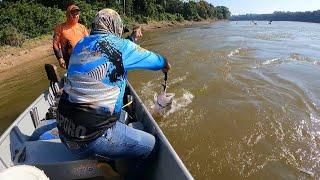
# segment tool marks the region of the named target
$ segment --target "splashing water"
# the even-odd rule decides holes
[[[229,58],[239,54],[241,49],[242,48],[238,48],[232,51],[227,55]]]
[[[183,90],[184,93],[183,93],[182,97],[178,98],[175,98],[172,103],[170,110],[165,113],[164,116],[164,117],[168,117],[171,114],[182,109],[183,108],[187,107],[192,101],[194,97],[194,95],[190,92],[186,90]]]

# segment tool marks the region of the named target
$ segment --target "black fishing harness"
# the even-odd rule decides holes
[[[93,105],[87,104],[73,103],[68,100],[68,94],[64,92],[61,97],[59,103],[57,113],[57,126],[60,132],[64,135],[67,140],[78,142],[88,142],[94,140],[105,132],[105,130],[113,126],[119,118],[119,114],[111,115],[110,112],[105,112],[101,109],[91,106]]]

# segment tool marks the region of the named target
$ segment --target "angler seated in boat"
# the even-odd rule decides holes
[[[118,13],[111,9],[103,9],[97,13],[96,17],[93,19],[91,35],[84,38],[78,42],[74,49],[70,59],[66,80],[63,91],[58,104],[57,117],[57,125],[61,140],[71,152],[83,157],[89,157],[102,156],[115,160],[121,158],[137,158],[137,162],[135,166],[136,171],[142,170],[154,150],[155,144],[155,140],[154,136],[143,131],[128,126],[118,121],[123,104],[123,98],[125,90],[128,71],[137,69],[160,70],[166,72],[170,69],[170,65],[164,57],[160,55],[144,49],[128,40],[121,38],[122,31],[123,26],[122,21]]]

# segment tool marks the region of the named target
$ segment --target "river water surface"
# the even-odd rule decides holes
[[[162,30],[145,34],[141,42],[141,46],[158,52],[166,56],[172,64],[172,70],[169,74],[169,87],[167,91],[176,93],[172,109],[166,112],[163,117],[156,116],[157,122],[193,176],[198,179],[320,179],[320,173],[320,24],[293,22],[273,22],[271,26],[266,22],[258,22],[258,25],[252,25],[248,22],[221,22],[210,25],[186,28]],[[20,70],[22,74],[2,81],[0,85],[0,108],[1,130],[3,131],[26,106],[32,102],[47,85],[41,62],[31,69]],[[138,93],[150,109],[153,104],[153,95],[161,90],[161,85],[163,77],[161,72],[137,71],[129,73],[129,78]],[[45,62],[52,62],[54,57],[49,57]]]

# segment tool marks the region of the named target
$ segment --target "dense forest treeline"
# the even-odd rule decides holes
[[[81,11],[80,21],[89,28],[90,28],[92,18],[98,10],[105,8],[112,8],[119,12],[123,19],[125,24],[131,24],[136,22],[141,23],[146,23],[152,20],[159,21],[163,20],[170,21],[182,21],[187,20],[200,21],[204,19],[228,19],[230,15],[230,12],[228,8],[223,6],[215,6],[203,0],[198,1],[168,0],[49,0],[2,0],[0,3],[0,45],[21,45],[25,39],[37,37],[41,35],[51,33],[55,25],[65,20],[65,9],[69,4],[74,3],[80,7]]]
[[[307,22],[311,22],[320,23],[320,10],[316,10],[318,11],[297,12],[280,12],[282,11],[275,12],[272,14],[250,14],[233,16],[229,19],[232,20],[237,21],[250,20],[263,21],[261,20],[272,21],[294,21]]]

